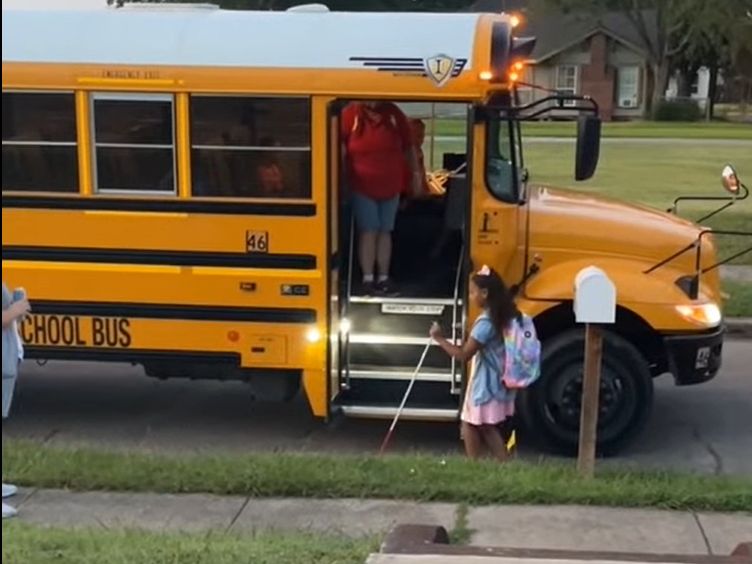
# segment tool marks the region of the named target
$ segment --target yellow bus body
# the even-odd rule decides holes
[[[135,360],[180,354],[199,363],[235,358],[244,368],[299,371],[313,414],[326,418],[336,391],[336,378],[327,373],[329,343],[338,337],[330,324],[330,250],[336,252],[336,202],[330,190],[332,167],[330,106],[336,100],[388,99],[402,101],[456,102],[481,106],[495,93],[509,89],[506,80],[486,80],[482,71],[492,68],[492,29],[506,16],[478,16],[469,69],[439,88],[426,78],[364,69],[241,68],[196,66],[186,59],[184,66],[17,62],[2,60],[3,92],[75,92],[79,186],[78,194],[28,193],[3,187],[3,279],[14,286],[23,286],[35,302],[46,304],[21,330],[28,346],[42,356],[65,350],[64,358],[93,357]],[[718,272],[709,272],[701,278],[698,299],[690,299],[675,282],[695,270],[693,251],[646,275],[644,271],[697,238],[699,226],[655,210],[574,192],[530,185],[526,204],[500,202],[487,188],[485,179],[486,123],[472,124],[472,207],[470,211],[470,256],[474,264],[491,264],[509,281],[518,281],[533,262],[542,268],[527,284],[520,300],[521,308],[539,321],[546,338],[563,329],[562,310],[571,311],[574,278],[579,270],[592,264],[603,268],[616,285],[618,306],[630,323],[625,333],[650,338],[653,347],[664,334],[703,335],[715,327],[678,311],[677,306],[720,303]],[[311,198],[256,201],[193,197],[189,95],[294,97],[310,98]],[[91,95],[105,93],[162,93],[174,96],[177,185],[174,197],[96,194],[92,172]],[[249,236],[266,233],[269,248],[257,257],[259,267],[232,265],[232,258],[247,253]],[[716,262],[711,239],[703,238],[702,268]],[[106,260],[112,249],[127,250],[134,256]],[[303,295],[283,295],[283,287],[306,287]],[[139,264],[138,252],[153,253],[150,262]],[[84,258],[99,251],[103,255],[94,263]],[[25,257],[23,249],[36,249],[36,254]],[[232,214],[234,204],[244,211]],[[46,261],[45,253],[60,259]]]

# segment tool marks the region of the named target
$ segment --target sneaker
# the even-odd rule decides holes
[[[377,291],[376,284],[371,281],[364,281],[360,284],[359,291],[360,295],[366,297],[370,297],[376,295]]]
[[[386,297],[395,297],[399,295],[399,292],[394,284],[390,279],[386,279],[378,282],[376,286],[376,290],[379,295]]]
[[[13,518],[18,514],[17,510],[9,505],[2,503],[2,520]]]
[[[18,491],[17,487],[13,485],[2,483],[2,499],[6,499],[12,497],[16,495]]]

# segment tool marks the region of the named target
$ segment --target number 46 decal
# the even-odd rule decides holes
[[[269,247],[269,239],[267,231],[246,231],[246,251],[249,253],[268,253]]]

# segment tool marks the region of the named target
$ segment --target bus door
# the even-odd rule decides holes
[[[343,322],[346,305],[346,290],[343,286],[348,282],[342,272],[343,260],[347,253],[347,246],[343,240],[342,234],[349,218],[343,213],[342,198],[343,194],[341,184],[343,176],[340,169],[342,160],[340,136],[340,114],[343,104],[339,101],[333,100],[329,102],[327,115],[328,129],[327,138],[328,154],[327,158],[328,212],[329,299],[328,366],[329,390],[329,415],[332,416],[332,407],[346,384],[347,373],[346,350],[347,328]]]
[[[356,249],[357,238],[346,197],[348,187],[343,185],[341,123],[342,110],[351,100],[331,100],[328,114],[330,246],[332,259],[330,269],[330,401],[343,415],[355,417],[390,418],[396,413],[419,360],[423,357],[423,364],[402,415],[405,419],[454,420],[458,417],[463,365],[450,358],[435,345],[429,347],[428,330],[433,321],[439,321],[451,339],[460,340],[464,323],[466,269],[464,265],[467,248],[464,237],[469,187],[467,152],[472,148],[462,127],[451,128],[459,133],[439,147],[429,139],[423,145],[426,168],[438,168],[427,183],[424,194],[403,199],[392,236],[393,248],[390,273],[397,286],[395,293],[365,288],[361,281]],[[422,122],[429,122],[432,135],[436,130],[431,120],[438,111],[433,102],[395,102],[410,122],[411,128]],[[467,103],[454,103],[438,109],[466,125]]]

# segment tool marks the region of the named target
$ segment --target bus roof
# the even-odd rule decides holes
[[[366,68],[389,71],[422,71],[426,60],[443,55],[456,63],[455,75],[472,67],[473,51],[479,14],[374,13],[321,12],[262,12],[197,9],[184,7],[180,9],[144,9],[42,10],[4,9],[2,15],[2,63],[140,65],[251,68],[348,69]]]

